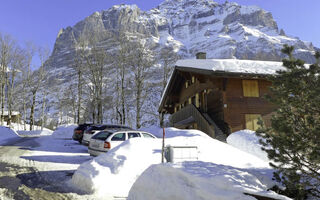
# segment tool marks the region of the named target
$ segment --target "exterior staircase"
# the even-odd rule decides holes
[[[210,117],[207,113],[202,113],[192,104],[188,105],[177,112],[171,115],[170,120],[171,125],[175,127],[181,127],[186,124],[191,123],[197,123],[198,127],[198,129],[204,132],[213,138],[217,139],[224,142],[226,141],[226,136]]]

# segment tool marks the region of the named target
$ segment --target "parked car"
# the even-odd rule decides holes
[[[97,133],[93,135],[90,141],[88,149],[88,153],[92,156],[97,156],[101,154],[109,151],[110,149],[115,147],[119,145],[124,141],[128,139],[138,137],[155,139],[156,137],[150,133],[146,132],[131,130],[105,130],[107,131],[102,131]]]
[[[120,125],[95,125],[88,127],[84,132],[82,140],[82,144],[86,145],[87,147],[89,144],[89,142],[93,134],[100,131],[105,130],[111,129],[122,130],[132,130],[131,128],[126,126]]]
[[[73,140],[78,141],[80,144],[82,141],[83,135],[85,130],[90,126],[94,124],[87,123],[83,123],[85,124],[79,124],[78,127],[77,126],[74,130],[73,137],[72,135]]]

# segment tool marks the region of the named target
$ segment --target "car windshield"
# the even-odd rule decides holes
[[[113,133],[111,132],[105,131],[101,131],[103,132],[100,132],[96,134],[92,137],[92,139],[105,140]]]

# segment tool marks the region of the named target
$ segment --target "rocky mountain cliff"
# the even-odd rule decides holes
[[[100,12],[96,12],[78,23],[72,27],[68,27],[59,31],[52,54],[49,60],[48,69],[51,77],[59,77],[63,84],[70,82],[74,74],[72,67],[74,63],[73,58],[75,53],[75,49],[81,35],[86,35],[90,37],[97,35],[102,35],[103,32],[123,33],[141,37],[146,41],[148,46],[155,52],[159,52],[166,47],[170,47],[175,50],[179,54],[181,58],[194,58],[196,53],[205,51],[207,54],[207,58],[231,58],[261,60],[271,60],[280,61],[283,56],[281,50],[284,44],[294,45],[295,49],[294,56],[302,59],[310,63],[314,63],[313,53],[317,48],[313,46],[311,42],[307,42],[303,41],[298,38],[286,35],[284,31],[279,29],[277,24],[274,20],[271,13],[255,6],[242,6],[235,3],[229,3],[219,4],[211,0],[166,0],[157,7],[148,11],[143,11],[134,5],[118,5],[106,10]],[[104,46],[105,49],[109,49],[116,48],[115,44],[110,42],[110,34],[103,37],[99,37],[99,44]],[[153,97],[153,101],[150,112],[156,112],[157,106],[161,95],[158,94]],[[159,73],[155,71],[153,81],[160,81]],[[160,59],[158,64],[162,65]],[[154,91],[158,93],[162,91]]]

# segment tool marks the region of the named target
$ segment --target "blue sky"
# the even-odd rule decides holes
[[[28,41],[32,41],[37,45],[49,47],[52,50],[58,31],[62,28],[75,25],[79,21],[96,11],[104,10],[109,8],[113,5],[120,4],[136,4],[143,10],[148,10],[160,4],[164,0],[0,0],[0,32],[11,35],[21,43]],[[279,28],[283,28],[288,35],[296,36],[303,40],[310,41],[319,48],[320,46],[320,11],[320,0],[229,0],[229,2],[236,2],[242,5],[256,5],[272,13],[274,18],[278,24]],[[215,0],[217,2],[222,3],[226,0]]]

